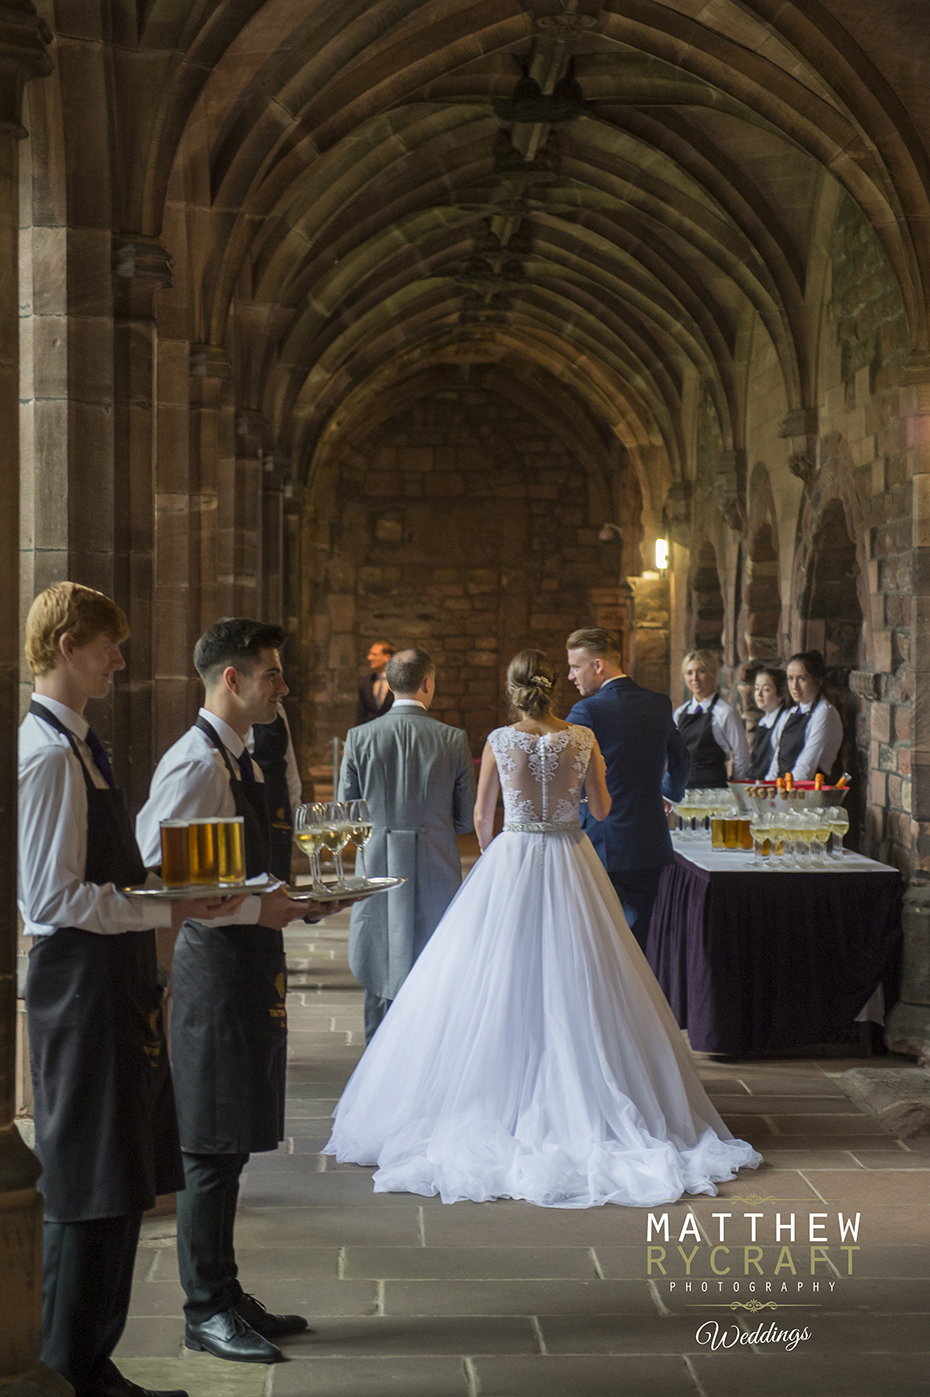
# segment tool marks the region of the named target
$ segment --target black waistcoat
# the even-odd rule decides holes
[[[708,710],[695,713],[682,712],[678,719],[679,730],[691,756],[691,768],[687,789],[725,787],[728,781],[726,765],[726,755],[713,735],[712,711],[719,696],[715,695]]]
[[[818,705],[822,700],[819,694],[817,699],[806,714],[795,708],[788,717],[782,730],[779,747],[778,775],[782,777],[792,770],[802,751],[806,740],[808,723]]]
[[[758,724],[754,734],[753,745],[748,773],[750,778],[759,781],[764,780],[771,764],[774,753],[773,742],[773,735],[784,707],[783,703],[778,709],[775,720],[769,725]]]
[[[270,819],[270,871],[285,882],[290,882],[293,832],[293,816],[287,782],[287,760],[288,732],[284,718],[279,714],[273,723],[253,726],[254,758],[265,776],[264,787]]]
[[[218,926],[186,920],[176,945],[172,973],[172,1059],[182,1148],[190,1153],[241,1154],[274,1149],[283,1137],[286,1054],[286,965],[281,931],[256,925]],[[269,870],[268,822],[262,782],[243,782],[234,771],[227,751],[211,724],[201,715],[196,723],[219,752],[227,768],[237,814],[243,815],[247,874],[250,878]]]
[[[72,1221],[130,1214],[152,1207],[156,1194],[172,1192],[183,1185],[174,1102],[163,1027],[162,992],[158,984],[154,931],[99,934],[78,928],[60,928],[51,935],[36,939],[30,958],[26,996],[35,1105],[36,1151],[44,1168],[40,1183],[47,1220]],[[145,872],[121,790],[95,787],[69,731],[48,708],[34,702],[29,711],[67,737],[84,777],[87,800],[87,852],[84,881],[119,886],[144,882]]]

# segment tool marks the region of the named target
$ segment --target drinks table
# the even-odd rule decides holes
[[[900,957],[902,877],[896,869],[847,851],[841,860],[814,871],[754,870],[752,853],[713,851],[708,843],[674,838],[675,862],[664,870],[651,923],[646,953],[677,1020],[696,1051],[735,1056],[772,1052],[818,1042],[853,1021],[877,987],[883,985],[887,1006],[896,1000]]]

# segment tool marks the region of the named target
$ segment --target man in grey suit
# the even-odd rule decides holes
[[[363,854],[366,876],[401,876],[408,881],[394,892],[355,904],[350,924],[349,963],[353,974],[365,990],[365,1036],[368,1043],[462,881],[456,835],[471,831],[476,790],[473,761],[465,732],[431,718],[427,712],[435,692],[435,667],[427,652],[411,648],[392,655],[385,672],[395,700],[391,709],[373,721],[351,729],[347,735],[339,791],[340,800],[367,799],[373,819],[373,834]]]

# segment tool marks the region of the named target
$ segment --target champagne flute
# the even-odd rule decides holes
[[[831,807],[829,814],[829,827],[835,841],[835,851],[832,857],[838,861],[843,859],[843,839],[849,828],[849,819],[848,814],[843,807]]]
[[[320,850],[323,844],[324,807],[320,803],[299,805],[295,810],[293,835],[296,845],[310,859],[312,885],[313,891],[318,894],[326,891],[322,878],[320,859]]]
[[[322,843],[332,856],[336,872],[336,888],[340,891],[348,891],[342,861],[342,850],[350,838],[351,832],[346,805],[341,802],[327,802],[324,807],[324,820],[322,828]]]
[[[348,802],[348,817],[351,828],[351,839],[361,857],[372,833],[372,818],[368,804],[365,799],[356,799]]]
[[[757,808],[751,817],[750,824],[750,831],[753,841],[753,867],[760,870],[765,869],[764,850],[765,842],[768,835],[768,816]]]
[[[826,809],[822,808],[813,812],[814,836],[812,843],[815,856],[815,865],[822,868],[824,864],[826,847],[831,835]]]

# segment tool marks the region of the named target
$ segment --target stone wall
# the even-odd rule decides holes
[[[519,649],[530,646],[545,650],[564,673],[564,639],[578,625],[607,624],[629,630],[630,589],[621,586],[622,546],[616,535],[601,539],[603,521],[591,516],[587,473],[569,447],[519,407],[484,391],[464,391],[425,399],[387,422],[344,454],[332,479],[320,483],[313,506],[312,542],[329,545],[318,575],[314,622],[317,659],[316,688],[304,708],[304,741],[311,754],[325,752],[333,735],[342,736],[354,720],[356,691],[370,642],[379,639],[427,648],[438,664],[436,716],[467,729],[474,753],[480,754],[488,730],[508,719],[501,692],[508,662]],[[559,711],[564,713],[577,695],[562,677],[558,694]]]

